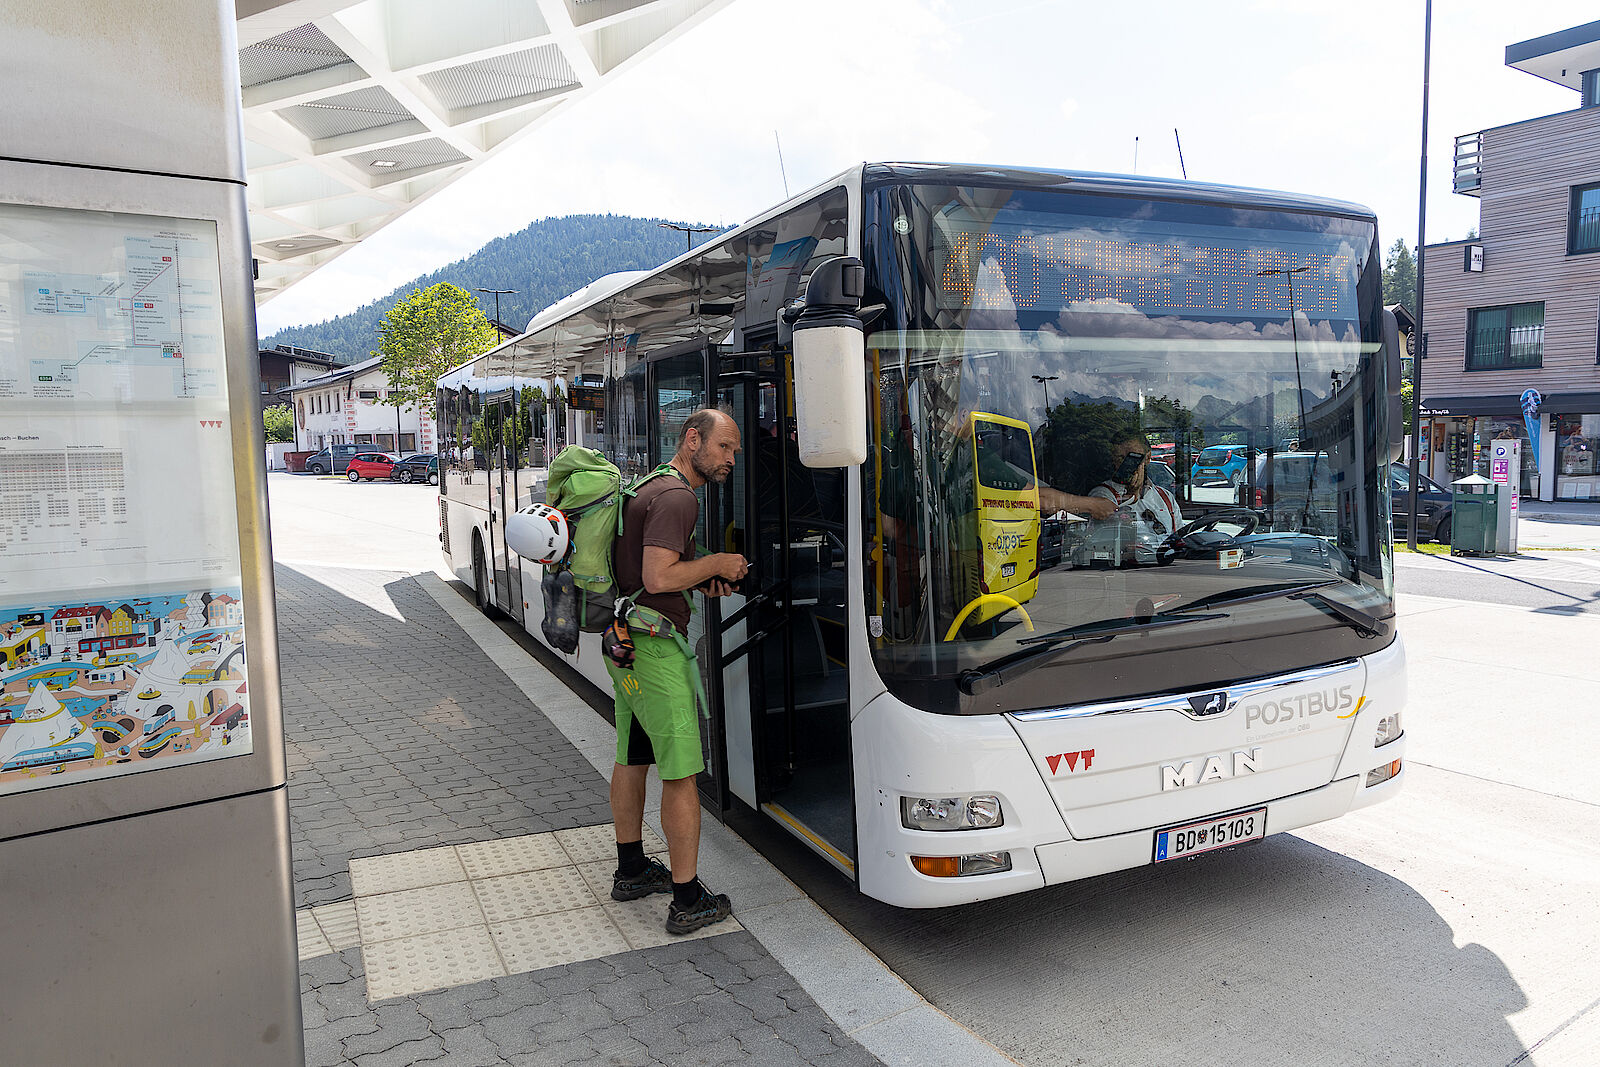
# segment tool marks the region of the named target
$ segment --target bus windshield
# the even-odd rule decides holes
[[[1387,480],[1387,400],[1375,225],[1369,217],[1233,203],[1138,199],[1041,188],[884,184],[865,197],[863,262],[887,310],[869,333],[875,451],[866,464],[867,609],[877,668],[894,693],[927,710],[966,713],[1025,710],[1203,687],[1365,655],[1391,640],[1394,631],[1369,624],[1393,616]]]

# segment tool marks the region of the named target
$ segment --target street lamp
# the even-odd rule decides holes
[[[1049,418],[1048,388],[1047,384],[1049,381],[1058,380],[1059,376],[1055,375],[1031,375],[1032,379],[1040,383],[1044,391],[1044,402],[1045,418],[1047,422]]]
[[[475,288],[476,292],[488,294],[493,294],[495,297],[495,323],[498,330],[500,324],[499,299],[499,295],[517,295],[520,291],[512,290],[504,290],[485,288]]]
[[[1266,269],[1256,272],[1258,276],[1284,276],[1288,285],[1291,327],[1296,373],[1296,389],[1300,418],[1299,433],[1304,434],[1306,430],[1303,390],[1301,384],[1301,371],[1298,350],[1297,321],[1292,276],[1310,270],[1310,266],[1300,266],[1295,268],[1277,269]]]
[[[684,225],[663,222],[658,224],[659,227],[685,232],[686,242],[686,250],[692,249],[692,235],[696,233],[714,233],[720,230],[716,227],[692,227]]]

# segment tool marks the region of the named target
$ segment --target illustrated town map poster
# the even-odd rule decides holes
[[[214,222],[0,203],[0,795],[245,753],[251,750],[238,530],[216,226]]]
[[[68,775],[80,780],[251,751],[240,591],[233,589],[199,589],[176,595],[111,598],[104,601],[41,604],[28,610],[0,609],[0,795],[60,782]]]

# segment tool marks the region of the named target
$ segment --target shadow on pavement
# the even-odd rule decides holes
[[[1261,844],[1159,868],[1140,868],[995,901],[932,911],[900,910],[862,897],[835,872],[771,831],[761,850],[930,1002],[1029,1066],[1088,1063],[1135,1067],[1172,1064],[1505,1065],[1523,1061],[1524,1046],[1505,1019],[1528,1005],[1524,993],[1498,956],[1480,944],[1457,946],[1450,926],[1423,897],[1397,878],[1291,835],[1274,836]]]

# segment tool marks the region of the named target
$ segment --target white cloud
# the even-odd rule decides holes
[[[790,192],[797,192],[865,159],[946,160],[1117,172],[1131,170],[1136,135],[1141,173],[1180,177],[1176,127],[1190,178],[1309,193],[1362,203],[1377,211],[1385,244],[1416,236],[1422,45],[1422,6],[1373,0],[1317,5],[1266,0],[1195,4],[1188,0],[1122,0],[1117,5],[976,0],[810,0],[801,8],[774,0],[739,0],[260,310],[263,331],[347,311],[536,218],[582,212],[654,215],[714,223],[736,223],[784,198],[774,130],[779,132]],[[1449,192],[1455,135],[1577,106],[1577,95],[1504,66],[1504,46],[1591,20],[1591,3],[1547,0],[1534,17],[1488,0],[1435,5],[1431,85],[1429,240],[1462,236],[1477,220],[1477,201]]]

